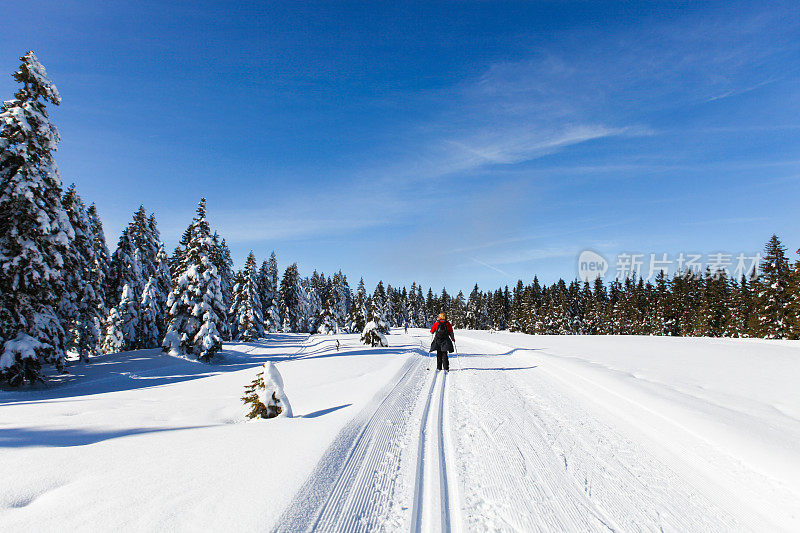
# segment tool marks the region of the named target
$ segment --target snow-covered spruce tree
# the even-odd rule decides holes
[[[139,305],[138,344],[144,347],[151,347],[158,346],[163,337],[160,322],[163,315],[163,307],[159,301],[160,299],[159,295],[160,291],[157,280],[154,276],[150,276],[142,291],[142,295]]]
[[[301,281],[301,291],[302,297],[301,310],[300,331],[310,333],[316,333],[318,326],[317,322],[322,310],[322,305],[320,297],[315,286],[310,278],[303,278]]]
[[[362,277],[357,288],[353,303],[348,322],[349,322],[349,327],[351,332],[361,332],[365,327],[367,320],[366,316],[367,312],[366,306],[367,302],[366,288]]]
[[[279,303],[282,322],[282,330],[285,332],[299,332],[302,320],[302,311],[303,297],[297,264],[295,263],[286,268],[280,284],[279,295]]]
[[[385,347],[389,345],[385,335],[389,327],[383,322],[381,314],[379,310],[379,304],[373,300],[370,309],[368,320],[362,332],[361,338],[361,342],[367,345],[374,347],[380,346]]]
[[[21,86],[12,99],[4,102],[0,111],[0,299],[0,379],[15,386],[40,379],[42,363],[52,363],[61,368],[65,359],[65,337],[57,307],[64,289],[63,271],[65,255],[75,234],[61,203],[61,180],[53,156],[60,138],[57,130],[48,117],[45,101],[57,105],[61,102],[59,92],[32,51],[21,58],[21,67],[12,75]]]
[[[323,335],[329,335],[339,333],[339,325],[338,325],[334,310],[334,299],[329,296],[323,305],[322,309],[319,312],[316,321],[317,328],[316,332]]]
[[[788,310],[789,322],[789,337],[792,339],[800,339],[800,258],[794,264],[790,272],[789,287],[790,294]],[[800,255],[800,249],[796,252]]]
[[[790,276],[790,267],[785,253],[786,249],[782,244],[777,236],[773,235],[766,245],[764,257],[761,263],[760,274],[755,283],[755,317],[756,334],[761,337],[770,338],[786,338],[791,332],[789,313],[791,305]]]
[[[234,276],[233,263],[230,250],[227,245],[225,239],[220,237],[216,232],[212,235],[211,260],[216,267],[219,275],[221,292],[225,306],[226,312],[230,309],[232,302],[233,276]],[[223,340],[231,340],[231,317],[227,316],[225,322],[221,324],[219,330]]]
[[[116,308],[121,321],[121,328],[125,345],[124,349],[129,350],[138,348],[140,325],[141,322],[139,301],[135,293],[135,289],[131,284],[124,285],[120,301]]]
[[[237,276],[233,291],[233,304],[229,313],[232,318],[232,329],[233,339],[243,341],[252,341],[264,336],[264,321],[262,311],[261,297],[259,293],[256,258],[251,250],[243,269]]]
[[[251,410],[246,415],[249,419],[258,418],[292,417],[292,409],[284,390],[284,386],[282,378],[272,362],[266,362],[251,384],[245,387],[245,394],[241,399]]]
[[[104,324],[103,338],[100,349],[104,353],[116,353],[124,350],[124,340],[122,330],[122,322],[116,308],[112,308]]]
[[[93,236],[93,253],[95,261],[92,273],[92,283],[95,284],[95,288],[102,297],[104,307],[106,311],[110,308],[108,297],[108,281],[110,273],[110,254],[105,237],[103,226],[98,214],[96,206],[93,204],[88,207],[87,214],[89,218]],[[104,318],[99,321],[102,323]]]
[[[110,291],[114,300],[114,304],[123,324],[124,349],[129,350],[138,348],[140,301],[145,281],[140,260],[141,254],[134,242],[130,226],[123,230],[119,240],[117,248],[112,256],[110,272]]]
[[[150,348],[158,346],[166,331],[165,318],[166,300],[172,285],[171,275],[164,245],[160,238],[157,222],[153,213],[148,217],[143,206],[139,207],[130,226],[132,238],[141,262],[141,272],[143,284],[140,296],[140,313],[149,315],[140,317],[140,328],[137,346],[143,348]]]
[[[381,333],[386,334],[389,332],[388,314],[389,314],[389,304],[387,294],[382,281],[379,281],[373,294],[370,309],[370,314],[375,314],[379,320],[377,321],[381,326]]]
[[[261,298],[264,321],[264,329],[268,332],[275,332],[281,329],[281,325],[280,312],[278,302],[278,269],[276,256],[273,250],[268,261],[263,262],[259,271],[259,287]]]
[[[220,279],[216,267],[211,260],[213,242],[206,216],[206,201],[204,197],[198,205],[197,214],[192,225],[191,237],[183,253],[185,270],[178,274],[176,283],[167,300],[168,318],[167,332],[162,344],[164,351],[177,356],[193,356],[205,362],[210,361],[223,345],[219,327],[224,327],[226,312],[222,296]]]
[[[99,354],[99,346],[102,339],[102,323],[106,316],[105,302],[103,285],[106,275],[108,252],[103,235],[95,235],[96,221],[96,212],[90,213],[72,185],[65,194],[62,200],[62,204],[67,213],[75,234],[75,238],[67,252],[64,270],[65,293],[62,295],[60,312],[63,326],[67,334],[67,348],[77,354],[81,360],[86,361],[89,356]]]
[[[331,285],[328,296],[328,304],[331,314],[336,326],[337,331],[344,331],[347,327],[349,289],[346,278],[340,270],[331,279]]]
[[[165,333],[165,304],[172,282],[166,255],[154,215],[148,216],[143,205],[133,215],[132,220],[123,232],[117,248],[112,257],[110,273],[110,292],[113,296],[115,305],[125,325],[124,330],[126,349],[150,348],[158,346]],[[121,300],[126,289],[125,302]]]

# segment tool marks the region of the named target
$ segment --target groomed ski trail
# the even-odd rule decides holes
[[[625,438],[589,414],[572,395],[540,369],[535,359],[514,348],[461,336],[460,346],[465,355],[464,369],[454,390],[453,409],[455,445],[460,452],[455,466],[464,495],[464,522],[467,530],[536,531],[729,531],[743,529],[733,517],[709,501],[641,446]]]
[[[419,428],[418,417],[414,416],[421,392],[427,384],[426,362],[414,343],[408,351],[418,356],[410,356],[395,378],[377,395],[372,404],[355,417],[340,433],[316,467],[314,472],[275,526],[275,531],[329,531],[346,532],[402,529],[406,526],[414,476],[404,477],[401,468],[401,461],[416,461],[415,436]],[[405,458],[412,451],[414,458]]]
[[[423,411],[421,432],[419,438],[416,481],[411,523],[412,531],[461,531],[461,523],[457,481],[453,477],[452,469],[447,468],[452,456],[452,443],[450,429],[449,411],[447,406],[449,373],[435,370]]]
[[[412,531],[460,531],[459,505],[451,503],[458,493],[456,484],[447,468],[452,449],[450,443],[447,374],[436,371],[424,349],[417,349],[420,339],[415,336],[409,348],[417,356],[409,358],[393,381],[377,395],[372,405],[360,413],[342,430],[275,527],[274,531],[334,531],[338,532],[407,530]]]

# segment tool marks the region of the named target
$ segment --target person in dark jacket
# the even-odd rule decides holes
[[[448,353],[454,352],[454,332],[452,324],[447,319],[445,313],[440,313],[437,321],[430,330],[434,337],[429,352],[437,351],[437,370],[442,370],[449,371],[449,362]]]

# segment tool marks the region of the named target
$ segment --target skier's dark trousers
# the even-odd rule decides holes
[[[449,360],[448,353],[454,352],[454,334],[453,327],[446,318],[445,314],[441,313],[438,318],[437,322],[433,325],[430,331],[435,335],[431,345],[430,352],[436,351],[437,355],[437,370],[442,370],[449,371]]]

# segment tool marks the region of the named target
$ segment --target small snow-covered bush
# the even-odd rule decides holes
[[[284,390],[283,379],[273,363],[268,362],[263,365],[262,370],[250,384],[245,387],[245,395],[241,398],[245,405],[250,407],[250,411],[246,416],[251,419],[258,418],[292,417],[292,409]]]
[[[37,381],[43,381],[40,375],[42,365],[36,351],[47,347],[36,339],[21,331],[16,338],[5,342],[0,357],[0,377],[14,387],[20,386],[26,381],[32,385]]]
[[[388,342],[384,334],[380,330],[378,325],[375,321],[370,321],[365,326],[361,338],[362,343],[375,347],[379,346],[384,347],[388,347]]]

